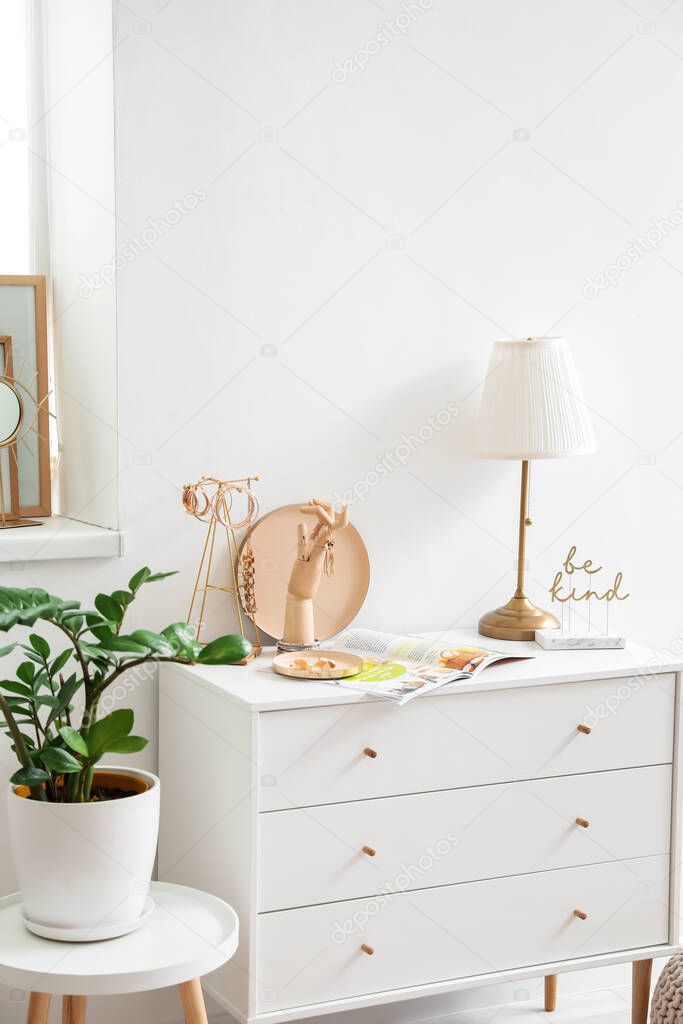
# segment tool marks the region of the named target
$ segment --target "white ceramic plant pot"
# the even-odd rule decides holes
[[[159,826],[160,780],[154,775],[140,770],[98,766],[96,773],[131,777],[143,781],[148,787],[144,792],[109,801],[59,804],[31,800],[17,794],[12,786],[9,790],[9,832],[14,864],[22,894],[25,923],[30,931],[47,937],[69,941],[86,941],[113,937],[133,931],[143,923],[153,908],[148,893],[156,852]]]

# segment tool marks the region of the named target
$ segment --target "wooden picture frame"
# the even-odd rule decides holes
[[[19,517],[19,482],[17,446],[16,440],[6,446],[8,462],[10,503],[9,510],[4,510],[6,520],[15,522]],[[12,340],[10,336],[0,335],[0,352],[2,356],[1,376],[13,378]]]
[[[5,339],[12,336],[3,323],[2,302],[2,288],[7,286],[32,288],[34,293],[35,322],[33,339],[35,344],[34,359],[31,364],[36,369],[28,386],[34,386],[36,406],[35,418],[35,432],[38,465],[37,469],[38,501],[32,504],[22,504],[20,483],[21,439],[17,440],[10,448],[10,468],[14,461],[16,472],[16,492],[10,471],[10,487],[12,495],[11,518],[51,516],[51,482],[48,393],[49,389],[48,365],[46,293],[46,278],[41,275],[0,275],[0,336]],[[20,373],[15,351],[12,356],[12,342],[5,350],[5,359],[9,351],[13,372]]]

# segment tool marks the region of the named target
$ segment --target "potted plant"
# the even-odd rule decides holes
[[[72,940],[112,937],[136,929],[145,919],[149,904],[147,892],[156,852],[159,810],[159,780],[155,775],[135,769],[98,767],[103,756],[129,754],[143,750],[148,740],[133,734],[134,714],[129,708],[116,707],[118,693],[151,677],[150,666],[161,662],[231,664],[247,656],[251,647],[242,636],[225,636],[203,646],[196,641],[193,627],[177,622],[157,633],[140,628],[128,634],[121,632],[126,612],[143,585],[164,579],[173,573],[152,573],[145,566],[131,578],[126,589],[96,596],[93,610],[83,610],[78,601],[60,599],[40,589],[0,588],[0,631],[45,622],[68,640],[68,646],[55,654],[46,636],[32,631],[26,641],[0,648],[0,658],[19,648],[23,656],[11,679],[0,680],[0,705],[20,768],[12,776],[8,800],[11,848],[21,889],[26,926],[37,934]]]

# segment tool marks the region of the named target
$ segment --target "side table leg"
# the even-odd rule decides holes
[[[546,1012],[553,1012],[556,1008],[557,997],[558,975],[549,975],[545,977],[545,995],[544,1008]]]
[[[208,1024],[204,1000],[200,980],[194,979],[179,986],[180,993],[185,1019],[185,1024]]]
[[[64,996],[62,999],[62,1024],[85,1024],[86,1020],[86,997],[82,996]]]
[[[27,1024],[47,1024],[51,1000],[51,995],[45,993],[31,992],[30,995],[27,1019]]]
[[[637,961],[632,962],[632,1024],[647,1024],[652,967],[652,959]]]

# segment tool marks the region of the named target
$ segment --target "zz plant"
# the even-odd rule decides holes
[[[146,566],[134,574],[126,589],[96,596],[93,610],[83,610],[78,601],[58,598],[40,589],[0,588],[0,631],[6,632],[16,626],[32,627],[39,621],[51,624],[69,640],[69,646],[55,655],[45,637],[32,631],[27,642],[0,647],[0,658],[19,648],[25,657],[14,671],[16,678],[0,680],[0,704],[14,752],[20,764],[10,782],[28,787],[32,799],[51,802],[88,802],[91,798],[94,767],[106,753],[127,754],[143,750],[148,740],[133,734],[134,714],[130,709],[117,709],[99,718],[99,705],[104,693],[121,674],[145,663],[228,664],[242,659],[249,651],[249,644],[240,636],[224,636],[204,646],[197,643],[193,627],[176,622],[158,633],[139,628],[127,635],[121,632],[126,612],[143,585],[164,579],[174,573],[152,573]],[[74,710],[76,703],[82,710],[78,717]]]

